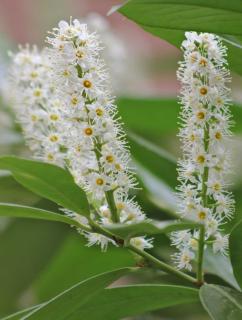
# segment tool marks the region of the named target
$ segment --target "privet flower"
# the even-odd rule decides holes
[[[182,103],[180,138],[182,143],[183,159],[179,161],[179,180],[180,184],[178,188],[179,198],[179,213],[181,217],[204,224],[205,230],[205,241],[212,244],[214,252],[226,253],[228,242],[228,237],[221,234],[223,223],[232,217],[234,209],[234,201],[231,193],[227,191],[225,178],[229,170],[229,155],[226,143],[230,136],[231,115],[228,106],[230,101],[229,96],[230,92],[226,84],[230,79],[226,59],[226,49],[216,35],[204,33],[186,32],[186,40],[181,44],[184,51],[184,61],[180,63],[178,71],[178,78],[181,82],[181,105]],[[195,258],[198,245],[198,230],[192,231],[188,230],[172,233],[172,242],[180,252],[174,255],[174,259],[179,269],[184,268],[191,270],[191,261]]]
[[[111,95],[111,83],[103,61],[100,57],[102,48],[97,35],[88,31],[86,24],[81,24],[77,19],[68,23],[62,20],[46,39],[51,47],[39,53],[35,47],[31,50],[27,47],[21,49],[20,53],[14,56],[14,77],[18,93],[21,97],[16,109],[18,114],[18,118],[22,125],[30,146],[37,156],[45,160],[67,167],[72,174],[77,184],[81,186],[87,193],[92,210],[91,218],[103,225],[119,222],[126,224],[146,220],[145,215],[134,199],[129,198],[129,191],[136,187],[136,181],[130,163],[130,155],[126,145],[125,134],[122,129],[117,113],[117,108]],[[99,244],[105,250],[109,242],[115,242],[100,234],[85,232],[81,231],[88,240],[88,245]],[[143,237],[130,239],[132,243],[142,249],[152,247],[151,242]],[[79,220],[80,216],[75,213],[64,209],[65,213]]]

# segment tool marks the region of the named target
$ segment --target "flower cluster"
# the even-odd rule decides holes
[[[77,184],[81,186],[87,193],[92,209],[91,218],[103,225],[118,222],[128,224],[146,219],[145,215],[134,200],[129,198],[129,190],[136,187],[136,181],[130,166],[130,155],[126,146],[125,135],[122,129],[117,113],[117,109],[110,94],[111,84],[104,64],[100,56],[102,48],[97,35],[88,31],[86,24],[81,24],[77,19],[68,23],[62,20],[46,39],[50,46],[41,53],[34,47],[31,51],[29,47],[24,48],[13,58],[14,64],[12,75],[15,82],[16,91],[20,97],[16,106],[16,111],[30,145],[36,156],[48,161],[67,167],[72,174]],[[83,232],[91,245],[97,243],[105,250],[110,239],[100,234]],[[143,237],[130,239],[132,243],[142,249],[152,247],[151,242]],[[65,212],[79,219],[76,213]]]
[[[11,87],[13,91],[12,95],[14,100],[13,105],[18,121],[23,129],[24,135],[29,147],[34,153],[35,157],[50,162],[54,162],[60,165],[63,163],[63,157],[59,150],[59,146],[56,142],[59,130],[60,120],[58,113],[60,105],[60,100],[56,97],[54,85],[51,79],[51,67],[46,50],[41,51],[35,46],[31,47],[28,45],[20,48],[19,52],[15,54],[11,53],[13,62],[11,69]]]
[[[225,222],[226,218],[231,218],[234,210],[234,203],[231,193],[226,190],[226,175],[229,171],[229,156],[226,143],[230,135],[231,116],[229,109],[229,90],[225,84],[230,80],[229,72],[226,66],[226,50],[217,36],[205,33],[198,34],[194,32],[186,32],[186,40],[181,44],[184,51],[184,61],[180,63],[178,71],[178,78],[181,82],[181,105],[182,103],[180,136],[183,147],[183,159],[179,161],[179,180],[180,184],[178,188],[179,199],[179,213],[181,217],[198,222],[204,225],[205,231],[205,243],[213,245],[214,252],[226,253],[228,242],[228,237],[221,234],[221,227]],[[199,240],[199,231],[186,231],[172,233],[172,243],[178,248],[179,252],[175,254],[174,259],[180,269],[185,268],[191,270],[191,261],[195,258]]]

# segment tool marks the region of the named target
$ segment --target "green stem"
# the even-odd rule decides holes
[[[204,225],[201,225],[199,234],[198,247],[197,271],[197,281],[200,285],[204,282],[203,267],[204,254],[205,240],[205,229]],[[202,177],[202,192],[201,190],[202,204],[205,209],[206,208],[208,204],[207,193],[207,185],[209,173],[209,168],[205,165]],[[209,148],[209,125],[207,124],[204,129],[204,148],[206,153],[208,152]]]
[[[140,249],[133,245],[129,243],[126,247],[128,249],[137,254],[141,256],[145,259],[150,262],[161,270],[168,273],[172,274],[182,279],[190,282],[194,284],[197,284],[197,279],[184,273],[161,261],[155,257],[145,251]],[[124,244],[124,240],[118,238],[109,231],[102,227],[94,221],[90,220],[89,222],[92,227],[93,227],[93,231],[100,233],[113,240],[115,240],[118,245],[122,244],[123,245]]]
[[[111,190],[105,192],[106,199],[111,213],[113,222],[115,223],[119,223],[120,221],[120,220],[117,208],[115,203],[113,191]]]
[[[140,249],[135,246],[134,246],[131,244],[130,243],[127,247],[127,248],[141,256],[163,271],[174,275],[180,278],[190,282],[194,284],[197,284],[197,282],[196,278],[193,277],[182,272],[163,262],[158,259],[145,251]]]
[[[205,229],[204,225],[200,227],[199,239],[198,244],[198,257],[197,274],[197,282],[198,284],[202,284],[204,282],[203,267],[204,249],[205,241]]]

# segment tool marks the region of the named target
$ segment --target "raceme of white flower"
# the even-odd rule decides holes
[[[50,75],[51,65],[45,50],[39,51],[36,46],[31,47],[28,45],[21,47],[17,54],[10,53],[12,60],[12,64],[10,74],[10,80],[12,92],[10,101],[11,100],[18,122],[21,124],[27,144],[34,153],[36,158],[39,158],[49,162],[53,161],[59,164],[63,164],[63,155],[59,153],[58,147],[53,150],[54,141],[57,136],[57,126],[61,124],[57,115],[60,102],[54,95],[55,90]]]
[[[186,32],[186,40],[181,44],[184,52],[184,60],[180,64],[178,71],[178,78],[181,83],[181,127],[179,135],[183,148],[183,159],[179,161],[178,171],[180,184],[178,188],[179,202],[179,213],[182,218],[193,220],[202,224],[205,230],[204,240],[199,238],[199,230],[191,231],[190,230],[175,232],[171,235],[173,245],[180,251],[173,257],[179,269],[185,268],[191,271],[192,267],[191,262],[196,258],[199,242],[203,241],[204,248],[212,243],[214,253],[220,252],[225,255],[228,244],[228,236],[220,234],[226,219],[231,219],[234,209],[234,201],[231,193],[226,190],[226,177],[230,167],[229,151],[227,149],[227,143],[231,135],[230,129],[231,121],[231,115],[229,109],[229,95],[230,91],[226,85],[230,80],[226,59],[226,49],[216,35],[206,33]]]
[[[29,145],[34,152],[36,157],[68,168],[78,185],[86,191],[92,208],[91,219],[103,225],[119,222],[125,224],[142,221],[147,218],[134,199],[129,199],[129,191],[136,187],[136,180],[130,167],[130,155],[126,145],[125,134],[122,129],[117,113],[117,108],[114,104],[114,100],[110,93],[111,89],[111,83],[103,61],[100,56],[102,50],[100,41],[97,35],[88,31],[86,24],[81,24],[77,19],[69,23],[60,20],[57,28],[54,28],[47,40],[50,47],[40,52],[36,47],[31,48],[28,46],[20,48],[20,52],[13,56],[12,79],[16,92],[16,104],[15,108],[18,120],[21,124]],[[116,243],[104,235],[79,230],[88,240],[88,245],[99,244],[104,251],[107,247],[108,242]],[[132,238],[131,243],[141,249],[152,248],[151,240],[144,237]],[[87,219],[81,217],[77,214],[64,209],[65,213],[77,219],[81,219],[83,223],[88,224]]]

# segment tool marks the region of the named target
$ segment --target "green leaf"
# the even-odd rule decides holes
[[[225,0],[216,1],[212,0],[153,0],[152,2],[148,0],[131,0],[118,10],[127,16],[132,15],[136,21],[152,27],[165,28],[174,30],[195,30],[201,32],[209,32],[221,34],[242,35],[242,5],[240,0],[232,0],[229,2]]]
[[[31,192],[18,183],[10,174],[11,173],[7,172],[8,174],[4,176],[0,176],[0,202],[5,202],[18,204],[25,205],[34,205],[40,199],[39,196]]]
[[[32,290],[39,299],[39,301],[45,301],[74,285],[76,283],[98,274],[120,268],[135,266],[135,261],[132,254],[127,249],[119,247],[111,246],[108,248],[107,252],[101,252],[100,247],[96,246],[88,247],[86,245],[86,240],[81,237],[76,233],[72,233],[66,240],[56,253],[49,265],[36,280],[32,287]]]
[[[129,142],[132,152],[132,154],[136,162],[137,162],[142,166],[148,169],[152,173],[159,178],[169,186],[173,187],[177,184],[176,159],[173,155],[168,152],[160,147],[138,135],[133,133],[129,133]]]
[[[174,220],[164,221],[153,221],[155,220],[148,222],[144,222],[134,223],[126,225],[122,224],[114,224],[105,226],[105,228],[109,230],[114,234],[122,238],[139,236],[142,235],[150,235],[168,233],[179,230],[193,229],[199,226],[198,225],[197,223],[189,222],[182,222]]]
[[[204,265],[205,273],[209,273],[215,275],[219,277],[229,284],[235,288],[235,289],[240,290],[239,286],[233,274],[232,266],[228,257],[220,254],[214,254],[210,247],[205,250]]]
[[[54,165],[41,162],[28,160],[15,157],[7,156],[0,158],[0,169],[8,170],[11,171],[15,179],[21,184],[30,190],[43,197],[55,202],[59,205],[85,216],[89,216],[89,208],[87,198],[85,192],[80,189],[75,183],[70,173],[63,169]]]
[[[33,281],[35,281],[47,266],[54,256],[56,251],[60,248],[67,233],[73,233],[69,227],[61,223],[57,223],[41,220],[37,221],[32,219],[14,219],[0,234],[0,284],[0,317],[15,311],[20,308],[19,307],[21,297],[26,293]]]
[[[22,318],[24,316],[28,314],[35,309],[40,307],[42,305],[36,305],[38,306],[34,306],[20,311],[13,314],[12,314],[0,319],[1,320],[18,320]]]
[[[224,287],[215,285],[208,285],[206,284],[200,288],[200,297],[202,304],[210,316],[214,320],[238,320],[242,319],[242,294],[229,288]]]
[[[174,188],[177,183],[176,160],[174,156],[162,148],[138,135],[130,132],[129,135],[129,143],[131,147],[133,157],[137,173],[142,183],[143,188],[150,201],[158,207],[173,215],[174,215],[177,210],[177,200],[174,192]]]
[[[67,319],[69,320],[79,319],[98,320],[102,319],[109,320],[117,320],[151,311],[152,311],[178,305],[197,302],[198,300],[198,290],[186,287],[167,285],[155,285],[148,284],[144,285],[133,285],[114,288],[104,290],[96,297],[95,301],[91,301],[82,311],[79,315],[79,318],[74,316]]]
[[[79,283],[47,302],[39,308],[35,310],[28,315],[23,317],[22,319],[37,320],[41,320],[56,319],[60,320],[69,319],[67,320],[76,319],[89,319],[87,318],[83,318],[81,314],[85,308],[85,306],[90,300],[95,301],[97,296],[103,289],[122,276],[135,269],[127,268],[117,270],[95,276]]]
[[[173,189],[163,181],[150,172],[150,170],[143,167],[139,163],[135,162],[136,171],[139,177],[143,184],[142,186],[145,192],[148,199],[152,203],[157,207],[169,213],[173,216],[177,216],[176,211],[177,213],[177,198]]]
[[[28,218],[44,220],[62,222],[71,225],[75,225],[76,227],[80,227],[79,223],[67,216],[49,211],[32,207],[23,206],[11,204],[4,203],[0,203],[0,216],[14,217],[17,218]]]
[[[179,106],[177,100],[173,99],[145,98],[135,98],[123,97],[118,99],[117,103],[119,112],[122,118],[125,125],[128,129],[141,135],[146,133],[154,135],[158,135],[166,133],[173,133],[177,131],[177,122],[179,110]]]
[[[230,253],[230,257],[233,269],[233,272],[236,279],[241,288],[242,288],[242,243],[241,239],[242,229],[242,220],[237,224],[235,225],[231,232],[229,242]]]
[[[117,100],[119,112],[127,128],[138,135],[148,135],[159,136],[162,134],[177,134],[178,126],[179,105],[177,99],[145,98],[136,98],[122,97]],[[235,132],[242,132],[242,110],[241,106],[235,104],[231,106],[231,110],[236,122],[232,129]],[[241,53],[236,55],[238,60],[240,60],[242,71]],[[177,42],[178,47],[184,37],[182,36],[181,40]],[[165,154],[170,158],[169,152]],[[154,149],[151,145],[150,149]],[[238,65],[237,61],[235,65]],[[152,119],[148,121],[147,119]]]
[[[217,34],[227,38],[223,35],[242,36],[242,6],[239,0],[228,1],[224,0],[219,1],[211,0],[156,0],[152,1],[146,0],[131,0],[117,10],[130,19],[134,21],[147,31],[159,37],[168,41],[179,48],[184,37],[184,31],[188,31],[209,32]],[[225,42],[229,49],[229,61],[232,69],[242,75],[242,66],[241,62],[237,63],[241,54],[241,48],[234,44]]]

